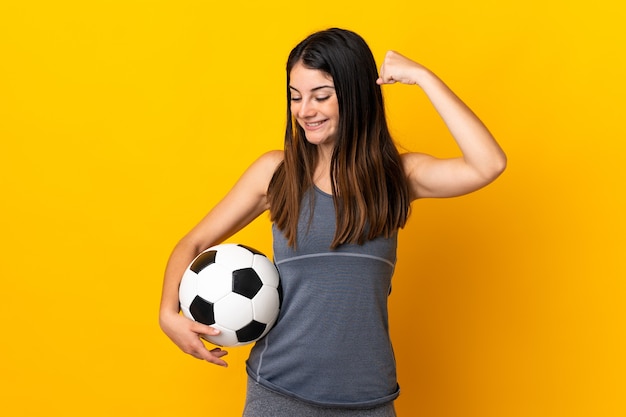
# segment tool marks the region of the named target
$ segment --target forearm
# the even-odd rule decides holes
[[[179,299],[178,292],[181,279],[184,272],[187,267],[199,252],[198,248],[183,239],[176,246],[172,252],[169,259],[165,270],[160,307],[160,315],[172,313],[178,314],[179,310]]]
[[[216,348],[209,350],[201,340],[201,335],[219,335],[219,330],[187,318],[179,314],[180,307],[179,303],[178,290],[182,276],[188,265],[199,251],[199,246],[189,244],[185,237],[174,249],[166,267],[159,317],[159,323],[162,330],[182,351],[195,357],[222,366],[228,366],[222,358],[228,353],[222,349]]]

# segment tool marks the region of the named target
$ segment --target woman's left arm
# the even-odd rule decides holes
[[[418,153],[409,153],[401,156],[409,182],[412,199],[430,197],[451,197],[467,194],[485,186],[497,178],[506,167],[506,156],[487,128],[471,110],[440,78],[423,66],[396,52],[388,51],[381,67],[378,84],[392,84],[397,82],[412,85],[418,85],[425,93],[443,120],[462,152],[462,156],[457,158],[439,159],[429,155]]]

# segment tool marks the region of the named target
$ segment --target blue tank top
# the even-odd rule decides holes
[[[335,230],[335,211],[332,196],[316,189],[304,198],[299,219],[297,249],[289,247],[283,234],[273,226],[274,261],[280,273],[283,292],[283,301],[278,319],[273,329],[252,348],[247,364],[247,372],[257,382],[272,390],[313,404],[330,407],[365,408],[383,404],[396,398],[399,393],[394,356],[389,336],[387,301],[396,260],[397,234],[389,238],[380,237],[360,245],[352,244],[343,245],[336,249],[330,249]],[[309,225],[309,199],[314,196],[313,218]]]

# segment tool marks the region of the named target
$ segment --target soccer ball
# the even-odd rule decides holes
[[[193,260],[184,273],[179,288],[179,296],[180,306],[184,316],[201,323],[217,328],[221,331],[218,336],[202,335],[203,338],[214,344],[222,346],[237,346],[252,343],[265,335],[274,324],[278,316],[281,299],[279,274],[272,261],[258,251],[249,247],[237,244],[220,244],[203,251]]]

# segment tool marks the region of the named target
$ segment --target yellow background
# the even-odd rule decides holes
[[[0,3],[0,84],[1,272],[0,414],[15,416],[138,416],[239,415],[244,397],[246,348],[231,349],[229,370],[213,367],[182,354],[157,327],[157,311],[163,267],[173,244],[225,193],[246,166],[263,151],[282,147],[285,107],[284,64],[289,50],[308,33],[331,26],[351,28],[366,37],[379,63],[387,49],[395,49],[431,67],[483,118],[509,155],[509,168],[495,184],[468,197],[416,202],[410,223],[403,232],[391,303],[391,325],[402,393],[396,405],[400,416],[622,416],[626,414],[625,198],[626,132],[624,125],[626,14],[617,1],[495,1],[399,2],[327,1],[303,2],[119,1],[26,1]],[[457,155],[453,142],[419,90],[409,87],[385,86],[392,132],[404,148],[448,156]],[[264,216],[232,239],[271,253],[268,220]]]

